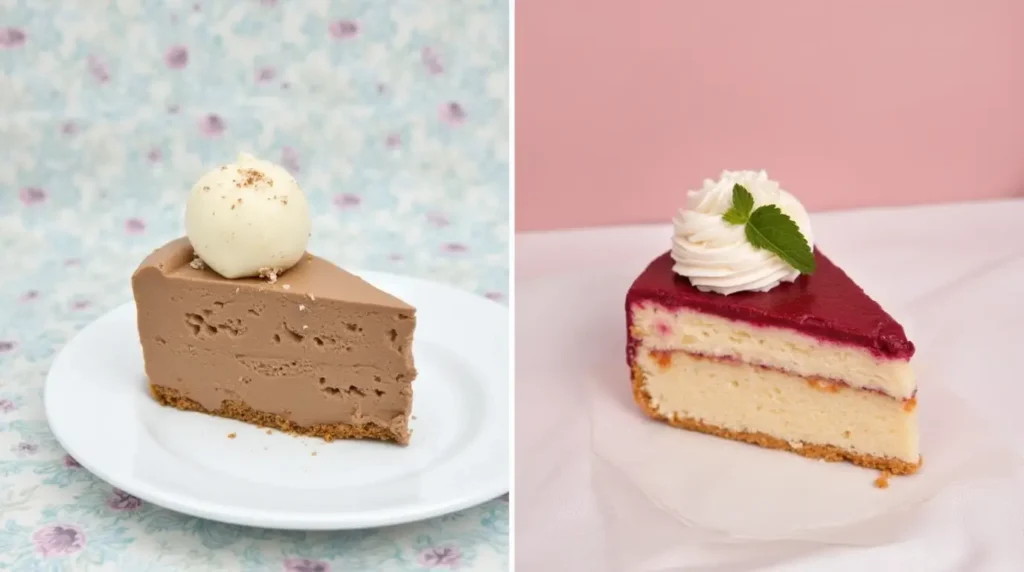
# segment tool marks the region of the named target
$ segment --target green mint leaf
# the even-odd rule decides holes
[[[816,266],[814,254],[806,239],[795,222],[775,205],[765,205],[757,209],[750,215],[745,228],[745,233],[748,240],[754,247],[771,251],[799,272],[812,275]]]
[[[754,200],[752,196],[746,188],[739,184],[734,184],[732,195],[732,205],[728,211],[723,215],[723,219],[728,223],[735,225],[740,225],[746,223],[751,214],[753,208]]]

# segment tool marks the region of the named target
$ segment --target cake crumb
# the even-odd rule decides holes
[[[226,436],[230,439],[235,439],[237,436],[237,434],[233,432],[231,433],[230,433]]]
[[[271,284],[276,283],[278,275],[278,269],[265,267],[259,270],[259,274],[260,278],[266,279]]]
[[[266,432],[267,435],[272,435],[273,431],[271,429],[267,429]]]
[[[290,290],[291,287],[290,284],[283,284],[282,288],[286,290]]]
[[[205,264],[198,255],[195,255],[193,259],[189,265],[194,269],[201,270],[205,269]]]
[[[885,489],[889,487],[889,480],[892,474],[888,471],[882,471],[879,476],[875,479],[874,484],[875,487],[881,489]]]
[[[311,456],[317,456],[317,452],[316,451],[312,451],[314,452],[311,452]]]

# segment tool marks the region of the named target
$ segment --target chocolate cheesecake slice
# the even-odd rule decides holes
[[[141,342],[151,394],[163,405],[215,415],[330,441],[347,438],[384,440],[408,444],[413,382],[416,375],[411,348],[416,319],[413,307],[327,261],[308,254],[273,282],[258,278],[227,279],[197,263],[189,240],[183,237],[167,244],[146,257],[132,277]]]

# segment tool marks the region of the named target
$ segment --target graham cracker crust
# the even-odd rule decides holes
[[[398,433],[376,425],[354,425],[342,423],[330,424],[319,424],[307,427],[298,425],[280,415],[256,410],[241,402],[233,400],[225,400],[218,409],[212,411],[174,389],[149,383],[150,392],[159,404],[187,411],[192,411],[237,420],[262,427],[277,429],[290,434],[316,437],[328,442],[338,439],[369,439],[394,442],[401,445],[407,445],[409,441],[409,432]]]
[[[699,419],[675,416],[670,418],[656,410],[652,403],[652,398],[646,387],[646,377],[638,364],[634,363],[631,367],[634,400],[648,416],[676,427],[767,448],[788,451],[805,457],[832,462],[847,462],[863,467],[884,471],[892,475],[907,475],[915,473],[921,467],[921,459],[915,464],[898,459],[860,454],[831,445],[801,443],[799,448],[793,446],[789,442],[761,432],[736,431],[704,423]]]

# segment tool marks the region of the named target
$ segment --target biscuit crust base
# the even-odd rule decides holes
[[[409,441],[409,432],[398,433],[388,428],[370,424],[362,425],[354,425],[342,423],[330,424],[318,424],[306,427],[297,424],[277,414],[255,410],[244,403],[233,400],[225,400],[217,410],[210,410],[175,389],[150,383],[149,388],[153,398],[162,405],[186,411],[193,411],[220,417],[237,420],[257,426],[276,429],[290,434],[314,437],[330,442],[339,439],[367,439],[389,441],[406,446]]]
[[[675,427],[768,448],[788,451],[805,457],[832,462],[848,462],[859,466],[887,472],[893,475],[907,475],[915,473],[923,463],[920,459],[916,464],[898,459],[860,454],[831,445],[808,443],[798,443],[799,448],[795,447],[785,440],[760,432],[736,431],[708,424],[698,419],[675,415],[671,418],[657,411],[653,405],[651,396],[646,387],[646,377],[638,364],[634,363],[631,367],[634,400],[649,417],[669,424]]]

